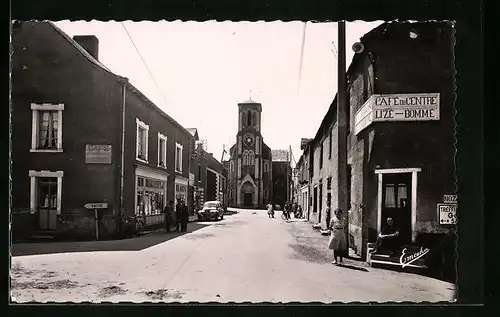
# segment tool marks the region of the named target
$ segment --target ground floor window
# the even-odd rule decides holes
[[[152,215],[157,215],[161,214],[165,206],[166,202],[166,182],[162,180],[155,179],[139,176],[137,176],[137,199],[136,214],[147,216]]]
[[[175,199],[176,199],[175,203],[177,204],[177,200],[180,199],[184,200],[187,205],[187,186],[185,185],[176,183],[175,186]]]

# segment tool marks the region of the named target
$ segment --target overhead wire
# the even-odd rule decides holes
[[[142,62],[156,86],[162,96],[164,102],[167,103],[166,101],[166,97],[164,92],[161,88],[151,70],[145,60],[128,30],[125,25],[123,21],[121,22],[120,22],[128,37],[134,47]]]

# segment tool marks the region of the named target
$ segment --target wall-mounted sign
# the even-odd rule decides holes
[[[112,164],[112,145],[100,145],[86,144],[85,159],[86,164]]]
[[[458,202],[458,196],[456,195],[443,195],[443,203],[452,203],[457,204]]]
[[[421,94],[401,94],[379,95],[372,95],[356,113],[355,120],[354,131],[356,135],[371,124],[373,122],[387,122],[410,121],[429,121],[440,120],[440,93],[423,93]]]
[[[440,225],[456,224],[457,222],[456,212],[457,208],[457,204],[453,204],[439,203],[441,204],[437,204],[437,209],[439,220]]]
[[[104,209],[108,208],[108,204],[106,203],[88,203],[83,206],[87,209]]]

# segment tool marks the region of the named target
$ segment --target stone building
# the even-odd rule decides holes
[[[272,190],[273,194],[272,199],[273,203],[283,207],[286,201],[291,201],[292,182],[291,157],[291,152],[287,150],[272,150]]]
[[[401,22],[383,23],[361,38],[364,49],[355,55],[347,71],[348,111],[348,133],[347,138],[348,158],[347,185],[349,213],[349,244],[359,255],[366,255],[368,242],[374,242],[387,218],[392,217],[401,231],[401,244],[418,250],[422,247],[431,250],[428,265],[438,267],[445,274],[454,274],[454,254],[456,195],[454,155],[455,157],[455,117],[454,101],[455,95],[453,53],[453,25],[444,22],[407,23]],[[329,199],[334,209],[337,205],[337,114],[337,103],[334,99],[315,137],[308,145],[310,163],[310,190],[312,194],[312,212],[310,220],[326,226],[325,203]],[[399,265],[397,260],[390,265]]]
[[[126,79],[112,73],[98,60],[98,39],[94,36],[70,37],[50,22],[30,22],[14,23],[12,33],[12,231],[14,239],[41,232],[84,238],[94,238],[97,230],[101,239],[116,236],[121,232],[124,217],[135,215],[143,218],[146,226],[160,225],[163,220],[161,212],[168,200],[184,198],[189,206],[193,205],[188,194],[190,148],[194,141],[191,134],[176,121],[160,109]],[[99,209],[97,223],[94,218],[94,211],[83,206],[89,203],[102,203],[105,208]]]
[[[236,137],[236,144],[231,147],[229,152],[230,158],[227,164],[229,167],[229,205],[233,207],[252,208],[262,208],[272,198],[272,177],[271,150],[264,142],[261,133],[261,123],[262,105],[252,100],[238,104],[238,131]]]

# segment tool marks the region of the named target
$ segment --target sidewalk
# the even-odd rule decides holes
[[[45,254],[59,253],[76,252],[112,251],[138,251],[169,240],[176,238],[187,233],[175,232],[166,233],[162,230],[156,230],[140,236],[119,240],[91,241],[71,242],[45,242],[23,243],[13,243],[11,247],[11,252],[12,256],[19,256]],[[195,222],[188,223],[187,234],[198,230],[210,225]]]

